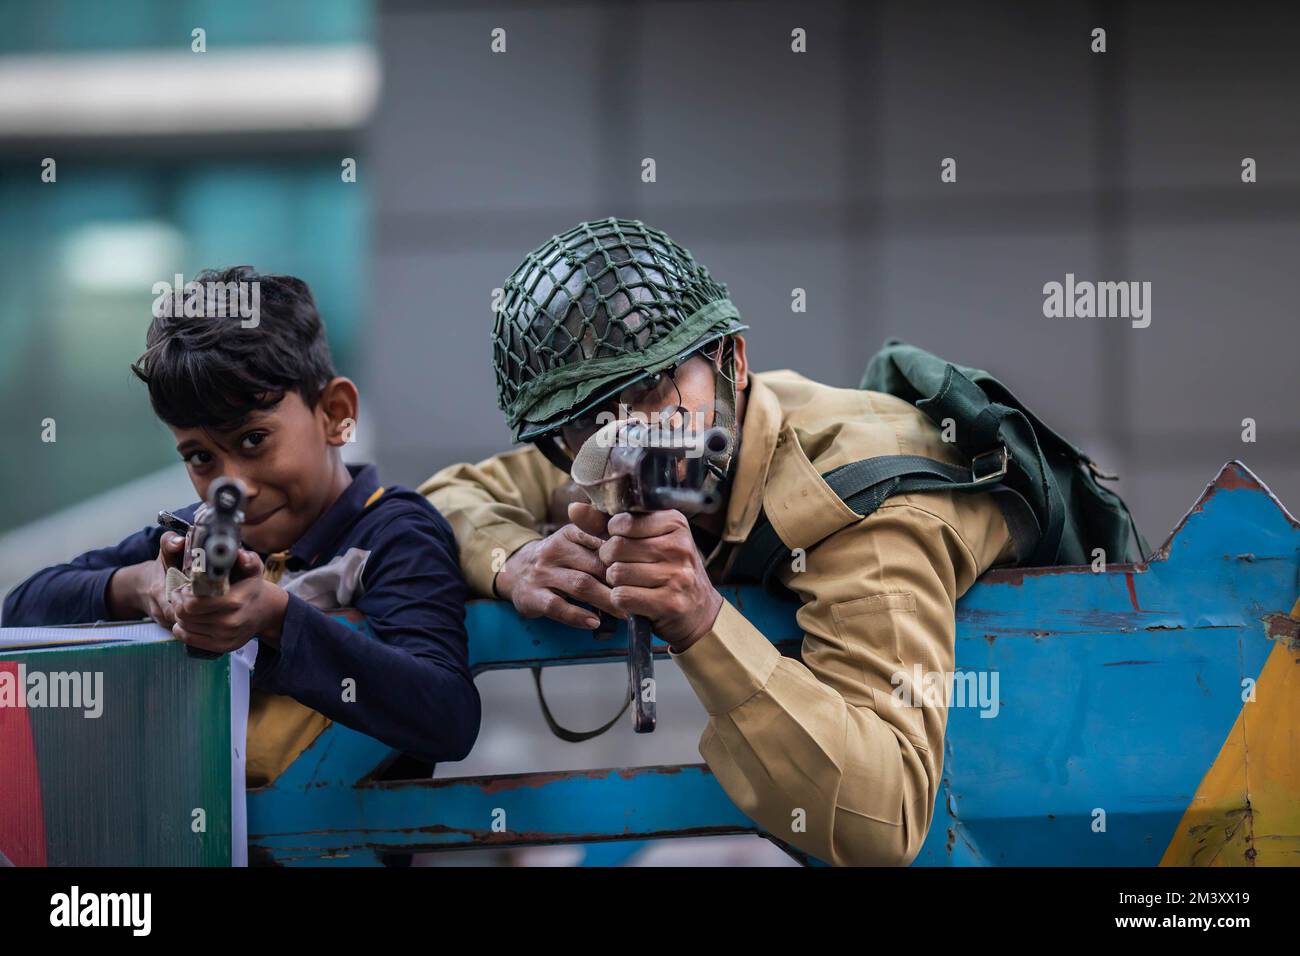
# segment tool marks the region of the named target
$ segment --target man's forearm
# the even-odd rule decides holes
[[[505,598],[496,579],[508,561],[522,549],[540,540],[543,536],[531,526],[506,522],[497,522],[484,526],[478,526],[465,514],[445,513],[454,530],[459,548],[461,568],[472,592],[478,596]]]
[[[440,511],[452,526],[460,552],[461,566],[473,594],[495,598],[494,579],[506,561],[523,546],[542,537],[539,529],[546,520],[553,489],[568,479],[565,474],[551,465],[534,449],[522,449],[500,455],[476,465],[460,464],[444,469],[423,483],[418,490]]]
[[[524,565],[532,562],[531,556],[541,544],[541,538],[522,544],[513,554],[506,557],[493,577],[492,586],[492,596],[505,601],[511,601],[515,582]]]

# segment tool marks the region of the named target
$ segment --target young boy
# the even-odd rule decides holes
[[[359,391],[353,382],[335,373],[321,321],[307,284],[291,276],[260,275],[247,266],[197,276],[201,289],[253,289],[258,314],[252,323],[242,316],[185,318],[155,307],[145,352],[132,369],[148,386],[153,410],[171,430],[200,500],[217,477],[238,478],[246,489],[243,547],[226,596],[198,597],[186,588],[167,595],[167,566],[178,566],[183,537],[154,527],[36,574],[10,593],[3,606],[3,624],[13,627],[152,618],[193,647],[229,653],[258,638],[249,715],[247,765],[249,785],[269,784],[333,719],[425,761],[460,760],[468,754],[480,728],[480,700],[469,671],[464,615],[465,590],[454,536],[446,520],[421,496],[399,486],[381,486],[373,466],[344,466],[340,451],[356,421]],[[365,616],[375,640],[323,612],[353,606]],[[197,503],[176,513],[192,521]]]

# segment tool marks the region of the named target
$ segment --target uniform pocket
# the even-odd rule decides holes
[[[892,675],[902,667],[900,630],[905,620],[910,624],[916,613],[915,595],[909,591],[899,591],[872,595],[832,605],[832,618],[837,636],[842,644],[857,660],[863,672],[863,679],[870,685],[882,679],[888,684]],[[913,615],[903,619],[902,615]]]
[[[856,617],[869,614],[876,614],[892,611],[916,611],[915,595],[910,591],[882,593],[836,604],[833,608],[833,614],[837,623]]]

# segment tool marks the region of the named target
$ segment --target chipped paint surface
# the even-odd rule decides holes
[[[256,819],[249,841],[260,855],[284,864],[309,863],[346,854],[352,863],[376,862],[383,853],[711,835],[754,832],[754,825],[730,803],[703,764],[373,783],[351,789],[343,799],[329,799],[317,793],[298,800],[265,792],[258,795]]]
[[[1292,651],[1300,652],[1300,621],[1290,615],[1278,614],[1269,614],[1264,617],[1266,635],[1271,640],[1282,642]]]

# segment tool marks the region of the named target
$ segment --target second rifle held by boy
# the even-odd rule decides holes
[[[171,531],[185,535],[181,568],[168,570],[168,592],[187,585],[197,596],[221,596],[229,589],[231,573],[238,560],[246,494],[243,486],[237,479],[219,478],[209,485],[207,501],[197,509],[193,525],[167,512],[159,512],[158,523]],[[186,651],[193,657],[215,659],[221,655],[190,646]]]

